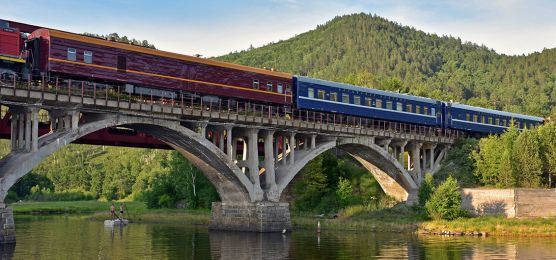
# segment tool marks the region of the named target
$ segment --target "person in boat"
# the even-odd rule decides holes
[[[120,214],[119,218],[122,219],[124,219],[124,215],[126,208],[124,203],[122,202],[120,205]]]
[[[116,217],[115,210],[115,206],[113,202],[110,207],[110,209],[111,219],[115,219]]]

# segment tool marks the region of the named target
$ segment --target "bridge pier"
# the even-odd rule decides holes
[[[0,203],[0,244],[8,244],[15,243],[16,241],[15,231],[15,227],[12,209],[10,208],[5,207],[5,203]]]
[[[285,229],[289,232],[292,228],[288,203],[267,202],[247,203],[236,203],[212,202],[212,212],[209,229],[214,230],[242,231],[259,232],[280,232]]]

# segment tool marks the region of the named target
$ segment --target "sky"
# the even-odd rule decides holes
[[[556,0],[437,0],[410,1],[398,0],[256,0],[184,0],[180,1],[152,0],[0,0],[0,18],[78,33],[88,32],[100,34],[117,33],[153,43],[158,49],[191,55],[200,54],[204,57],[219,56],[233,51],[246,49],[250,46],[258,47],[269,43],[287,39],[312,29],[340,15],[364,12],[377,15],[426,32],[459,37],[463,40],[487,46],[500,53],[511,55],[527,54],[556,46]]]

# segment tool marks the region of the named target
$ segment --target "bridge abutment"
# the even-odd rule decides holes
[[[5,207],[5,204],[1,203],[0,204],[0,244],[11,244],[16,242],[15,230],[15,226],[14,221],[12,209],[10,208]]]
[[[251,203],[234,203],[212,202],[212,212],[209,229],[216,230],[241,231],[258,232],[279,232],[285,229],[289,231],[292,229],[289,207],[288,203],[265,202]]]

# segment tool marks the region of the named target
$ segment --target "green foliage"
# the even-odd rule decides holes
[[[426,211],[433,219],[437,220],[441,219],[452,220],[460,217],[465,216],[465,212],[461,207],[461,195],[459,191],[459,187],[456,179],[452,177],[448,177],[434,192],[430,198],[425,204]]]
[[[479,140],[470,138],[457,139],[456,143],[451,146],[440,168],[434,177],[436,185],[446,180],[450,176],[456,178],[461,187],[475,187],[478,183],[477,177],[472,174],[475,168],[475,161],[473,160],[472,153],[477,149]]]
[[[150,207],[175,207],[177,201],[184,201],[189,208],[210,208],[211,202],[219,200],[217,192],[212,185],[201,172],[177,152],[160,150],[82,145],[76,145],[72,144],[62,149],[46,159],[18,182],[11,190],[15,192],[14,200],[20,199],[43,200],[68,200],[72,198],[78,200],[100,199],[105,200],[145,200]],[[10,144],[3,142],[1,146]]]
[[[339,179],[337,190],[336,188],[336,193],[340,201],[340,204],[342,208],[352,203],[353,199],[352,192],[353,194],[353,188],[349,180],[342,178]]]
[[[152,44],[151,44],[146,40],[138,40],[134,38],[130,39],[129,40],[127,36],[120,36],[116,33],[111,33],[107,35],[102,35],[84,32],[83,35],[113,41],[121,43],[125,43],[133,45],[138,46],[154,49],[156,49],[156,47]]]
[[[419,205],[421,206],[425,206],[425,204],[430,198],[434,191],[434,183],[433,176],[430,174],[426,174],[423,182],[419,188],[418,194],[419,200]]]
[[[80,189],[68,190],[60,192],[54,192],[47,188],[42,188],[38,185],[31,187],[30,194],[25,199],[36,201],[78,201],[93,200],[94,198],[91,192],[88,192]]]
[[[552,177],[556,171],[556,126],[552,123],[548,122],[538,128],[521,131],[521,132],[512,127],[506,132],[499,136],[491,136],[481,139],[479,143],[479,150],[472,153],[472,157],[476,165],[474,173],[483,185],[503,188],[524,187],[529,188],[550,187],[554,187],[554,183]]]
[[[378,183],[370,173],[355,162],[348,156],[337,157],[333,151],[327,151],[310,162],[305,166],[299,174],[299,178],[294,183],[294,190],[295,201],[293,205],[293,209],[298,212],[315,212],[322,213],[337,212],[346,207],[353,205],[362,205],[366,207],[375,209],[380,208],[388,204],[388,198],[384,193]]]

